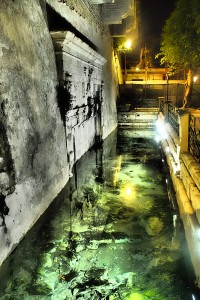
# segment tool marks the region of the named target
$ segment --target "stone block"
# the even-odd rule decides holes
[[[7,173],[3,172],[1,173],[0,174],[0,192],[4,194],[6,193],[6,192],[9,188],[9,177]]]
[[[199,223],[200,223],[200,209],[196,210],[196,216]]]
[[[67,118],[66,125],[66,127],[68,127],[72,128],[78,124],[79,123],[78,118],[78,116],[76,115],[74,116],[70,116],[72,117]]]
[[[200,173],[199,168],[200,170],[200,164],[189,154],[182,154],[181,157],[189,173],[194,181],[194,182],[200,191]]]
[[[181,167],[181,178],[185,187],[187,194],[187,195],[190,199],[190,189],[193,187],[195,187],[195,185],[194,181],[190,175],[183,162],[182,161],[180,165]]]
[[[183,214],[187,215],[188,214],[194,214],[194,209],[190,200],[187,195],[183,182],[181,180],[177,180],[175,188],[177,197],[177,200],[179,205],[180,213]]]
[[[193,180],[194,178],[195,183],[200,191],[200,171],[199,170],[192,173]]]
[[[190,201],[188,200],[189,201],[185,201],[183,205],[184,209],[184,212],[187,214],[194,214],[194,210]]]
[[[198,188],[194,186],[192,187],[191,185],[190,192],[190,196],[192,204],[195,210],[196,210],[200,209],[200,192]]]
[[[0,169],[2,169],[4,164],[4,160],[3,157],[0,157]]]

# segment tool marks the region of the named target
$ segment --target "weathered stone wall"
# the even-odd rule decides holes
[[[88,20],[74,9],[67,8],[66,4],[53,1],[58,10],[65,11],[63,17],[71,20],[76,29],[84,31],[86,38],[100,48],[93,53],[99,53],[109,61],[102,68],[98,67],[98,71],[92,73],[92,87],[89,105],[84,95],[78,99],[74,99],[73,106],[67,112],[62,110],[59,101],[59,68],[56,64],[54,49],[45,13],[45,1],[22,0],[18,2],[10,2],[1,0],[0,21],[0,119],[0,240],[0,263],[3,261],[68,181],[72,165],[95,141],[96,130],[95,126],[100,124],[99,131],[102,130],[101,137],[105,138],[117,125],[115,104],[116,96],[116,88],[115,75],[111,74],[113,70],[111,41],[106,33],[101,35],[102,28],[98,29],[98,24],[91,27],[91,16]],[[85,68],[79,56],[75,61],[77,65],[74,76],[73,87],[79,84],[78,64]],[[102,107],[100,118],[92,101],[96,100],[101,102],[101,97],[105,98],[105,103]],[[91,65],[87,63],[87,67],[83,76],[90,76]],[[64,66],[64,75],[66,76],[68,60]],[[77,122],[75,128],[71,127],[73,120]],[[88,107],[91,107],[91,115],[89,115]],[[84,115],[88,122],[84,123]],[[83,107],[86,100],[87,108]]]
[[[102,135],[103,139],[107,137],[117,126],[116,98],[118,93],[117,86],[118,85],[117,72],[115,68],[114,57],[114,52],[112,46],[112,40],[109,34],[107,26],[103,25],[100,18],[100,13],[98,16],[98,10],[96,5],[93,6],[89,4],[87,0],[71,0],[66,2],[68,3],[63,3],[56,0],[46,0],[49,5],[62,17],[66,19],[75,28],[84,36],[90,40],[96,47],[99,54],[107,60],[102,69],[102,79],[104,87],[103,91],[105,100],[104,104],[102,108]]]
[[[39,1],[29,1],[24,0],[17,2],[1,1],[0,22],[0,54],[1,58],[0,65],[0,106],[0,128],[1,132],[0,145],[0,223],[0,262],[5,259],[6,255],[10,252],[66,183],[69,175],[67,161],[65,135],[56,98],[56,90],[57,78],[53,46],[48,29]]]
[[[64,126],[66,130],[67,152],[70,168],[72,170],[73,165],[94,143],[102,140],[102,108],[105,101],[103,95],[102,72],[102,67],[105,63],[107,61],[79,38],[69,31],[51,32],[55,49],[56,61],[57,61],[59,82],[58,89],[58,98],[60,105]]]

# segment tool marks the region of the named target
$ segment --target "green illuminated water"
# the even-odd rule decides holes
[[[7,300],[104,300],[144,300],[148,299],[161,300],[194,300],[188,281],[184,256],[185,243],[182,225],[177,212],[173,210],[169,200],[166,182],[166,175],[158,146],[154,141],[152,132],[128,130],[120,130],[118,136],[114,133],[107,138],[101,148],[88,151],[75,166],[73,177],[45,214],[28,234],[0,270],[0,300]]]

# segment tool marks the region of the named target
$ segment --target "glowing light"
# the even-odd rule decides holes
[[[192,293],[192,300],[195,300],[196,299],[194,295]]]
[[[194,84],[198,79],[198,76],[194,76],[193,79]]]
[[[129,186],[126,190],[127,197],[128,195],[129,197],[132,193],[132,191],[130,187]]]
[[[169,153],[170,153],[170,147],[168,145],[166,148],[166,152]]]
[[[117,165],[115,169],[115,171],[113,181],[113,185],[116,186],[119,178],[119,174],[121,169],[122,157],[122,156],[121,154],[118,158]]]
[[[161,140],[160,136],[156,136],[155,139],[155,140],[158,144]]]
[[[173,223],[174,227],[176,227],[177,215],[173,215]]]
[[[200,229],[199,227],[196,231],[196,235],[198,240],[200,241]]]
[[[180,173],[180,164],[177,164],[177,163],[173,166],[173,170],[175,175],[179,175]]]
[[[120,190],[121,197],[124,199],[127,205],[132,205],[133,202],[136,198],[136,189],[134,185],[130,183],[127,183],[123,185]]]
[[[124,45],[125,45],[125,48],[130,49],[131,48],[131,44],[132,44],[131,40],[127,40]]]
[[[136,67],[136,71],[139,71],[141,69],[138,67]]]
[[[164,122],[158,119],[155,124],[156,125],[156,129],[157,135],[155,139],[157,142],[167,139],[168,136],[166,128]]]

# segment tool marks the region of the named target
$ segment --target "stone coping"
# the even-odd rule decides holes
[[[191,154],[187,153],[182,153],[181,158],[183,161],[186,167],[195,183],[199,190],[200,190],[200,165]]]

